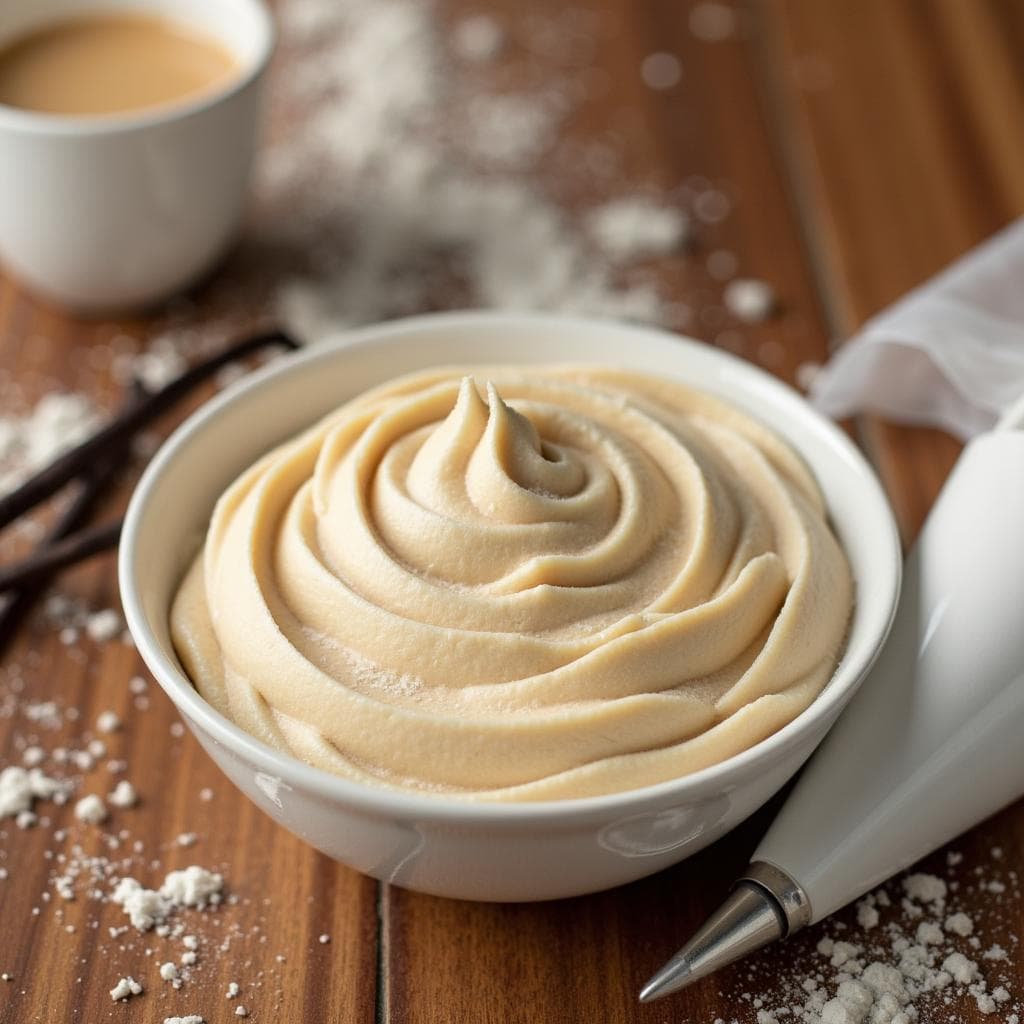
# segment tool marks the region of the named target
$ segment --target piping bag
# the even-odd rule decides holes
[[[993,429],[974,438],[963,451],[907,559],[902,592],[889,640],[858,693],[813,757],[724,904],[640,992],[643,1003],[674,992],[753,951],[820,920],[1024,794],[1024,623],[1024,398]]]

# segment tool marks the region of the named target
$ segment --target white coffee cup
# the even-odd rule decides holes
[[[76,312],[95,314],[139,309],[176,293],[210,269],[225,252],[239,225],[258,134],[260,85],[273,48],[273,23],[260,0],[53,0],[0,0],[0,46],[38,26],[92,11],[151,13],[193,26],[223,43],[237,59],[240,69],[223,86],[197,98],[149,110],[105,116],[68,116],[29,112],[0,104],[0,259],[11,274],[33,290]]]

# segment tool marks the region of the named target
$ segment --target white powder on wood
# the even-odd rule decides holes
[[[28,746],[22,753],[22,762],[27,768],[36,767],[44,762],[46,758],[46,752],[40,746]]]
[[[475,159],[483,164],[510,169],[524,168],[534,162],[550,145],[560,119],[559,112],[541,97],[515,94],[483,95],[473,96],[469,102],[463,127],[465,143]]]
[[[941,912],[945,902],[948,890],[945,881],[936,876],[922,873],[915,873],[906,877],[903,882],[903,888],[907,898],[915,902],[930,904],[936,913]]]
[[[752,279],[736,279],[729,282],[724,291],[723,299],[725,306],[733,316],[746,323],[759,323],[768,318],[774,311],[776,304],[775,294],[770,285],[763,281]]]
[[[758,1024],[884,1024],[959,1024],[965,1018],[956,1010],[957,1000],[969,1000],[981,1015],[1020,1008],[1011,989],[1012,975],[1005,971],[992,978],[985,977],[970,949],[981,948],[971,916],[952,905],[958,886],[936,876],[919,872],[902,878],[903,900],[894,902],[883,889],[862,898],[851,916],[853,927],[839,920],[831,922],[831,933],[818,938],[809,964],[798,951],[794,955],[801,967],[793,976],[766,978],[764,991],[755,998],[748,992],[742,997],[756,1009]],[[1007,954],[996,944],[980,960],[998,963]],[[750,978],[757,977],[756,961]]]
[[[90,615],[86,622],[86,630],[90,638],[98,643],[102,643],[112,640],[120,634],[123,628],[123,623],[119,614],[114,609],[103,609]]]
[[[113,711],[108,710],[101,713],[97,718],[96,726],[100,732],[107,733],[111,733],[117,731],[121,726],[121,718]]]
[[[129,976],[120,979],[117,983],[110,991],[111,1000],[116,1001],[126,1000],[134,996],[140,995],[143,991],[143,986],[133,978]]]
[[[672,315],[653,283],[620,277],[615,261],[589,242],[576,217],[539,188],[532,167],[539,159],[557,156],[562,144],[558,127],[576,103],[551,67],[550,93],[475,90],[460,94],[448,68],[435,5],[427,0],[351,0],[343,5],[316,0],[295,0],[282,11],[282,45],[298,49],[316,44],[315,55],[289,81],[282,99],[313,111],[299,129],[286,126],[260,165],[260,192],[268,217],[275,215],[292,243],[308,251],[319,244],[320,258],[280,286],[280,313],[298,335],[316,341],[349,326],[443,305],[452,288],[460,306],[551,310],[657,321]],[[343,226],[346,248],[317,242],[325,222]],[[729,211],[724,197],[712,213],[718,219]]]
[[[64,781],[49,777],[37,768],[27,769],[11,765],[0,771],[0,818],[13,817],[31,812],[35,799],[53,800],[62,794],[66,795],[70,789]]]
[[[185,907],[194,907],[200,909],[219,904],[224,886],[221,874],[193,865],[183,870],[173,871],[168,874],[159,890],[145,889],[136,879],[126,878],[121,880],[112,893],[111,900],[122,907],[134,927],[142,932],[164,923],[175,910]]]
[[[14,489],[29,476],[47,465],[63,452],[84,440],[98,426],[99,416],[90,399],[81,394],[53,392],[44,396],[26,416],[0,416],[0,494]]]
[[[28,703],[22,707],[22,714],[31,721],[49,728],[59,728],[62,724],[62,717],[58,705],[53,701]]]
[[[137,794],[133,785],[127,780],[120,780],[113,791],[107,797],[109,803],[114,806],[120,808],[130,808],[135,806],[137,802]]]
[[[879,918],[879,914],[873,902],[866,899],[857,902],[857,921],[859,926],[865,929],[869,929],[873,928],[878,924]]]
[[[90,824],[100,824],[104,822],[108,815],[107,809],[102,799],[97,794],[90,794],[80,799],[75,805],[74,814],[77,820]]]
[[[481,63],[493,60],[500,53],[505,41],[505,34],[499,22],[491,16],[480,14],[465,17],[455,25],[451,40],[453,49],[457,56],[464,60],[476,63]]]
[[[965,937],[971,936],[973,929],[973,921],[967,914],[961,912],[948,916],[944,924],[946,931]]]
[[[591,211],[586,218],[586,227],[594,242],[614,261],[621,263],[669,253],[679,249],[687,241],[690,231],[689,217],[682,210],[639,197],[626,197],[611,201]]]
[[[192,865],[183,870],[169,872],[160,890],[161,895],[168,899],[173,907],[197,907],[201,909],[219,903],[223,887],[223,879],[221,875],[198,866]]]
[[[942,967],[958,984],[965,985],[974,981],[978,973],[977,965],[961,953],[957,952],[949,955],[943,962]]]

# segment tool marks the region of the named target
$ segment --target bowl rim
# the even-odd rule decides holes
[[[129,501],[118,553],[118,579],[127,624],[140,656],[179,711],[196,722],[217,742],[292,785],[329,802],[340,802],[373,816],[457,824],[573,824],[665,804],[668,799],[700,799],[709,792],[728,792],[760,767],[777,761],[813,732],[820,720],[837,716],[865,678],[884,645],[896,613],[902,574],[902,548],[892,510],[873,468],[850,438],[784,381],[734,355],[700,341],[659,328],[598,318],[546,313],[470,310],[423,314],[341,331],[329,340],[286,355],[253,372],[200,406],[175,429],[146,467]],[[371,786],[327,772],[261,742],[221,714],[203,699],[184,672],[165,655],[149,624],[138,587],[135,551],[154,488],[179,451],[230,407],[273,385],[276,379],[353,350],[444,327],[495,327],[540,331],[555,327],[620,331],[626,337],[648,336],[696,347],[774,391],[781,401],[799,401],[817,427],[863,477],[863,500],[873,501],[885,522],[887,534],[876,543],[889,548],[888,592],[872,594],[872,603],[884,602],[883,626],[873,645],[844,668],[846,678],[836,687],[834,673],[822,693],[792,721],[746,750],[698,771],[640,788],[593,796],[526,802],[473,801],[454,797]],[[741,400],[736,407],[748,411]]]

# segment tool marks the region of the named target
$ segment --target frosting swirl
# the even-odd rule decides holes
[[[687,774],[744,750],[790,721],[814,699],[834,671],[852,607],[853,587],[847,561],[827,524],[822,496],[804,464],[772,431],[725,403],[672,381],[604,367],[487,367],[434,370],[407,376],[365,393],[258,461],[226,490],[215,510],[204,547],[175,597],[171,626],[176,649],[197,688],[215,707],[258,738],[324,769],[366,782],[487,800],[559,800],[631,789]]]

